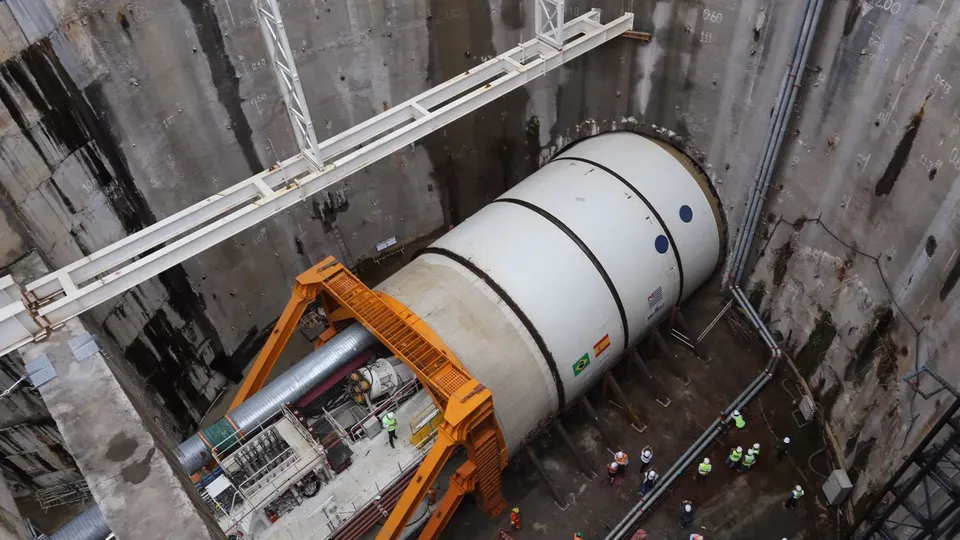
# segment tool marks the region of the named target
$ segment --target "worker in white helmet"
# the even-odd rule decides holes
[[[698,465],[698,473],[696,476],[696,480],[698,483],[702,483],[706,481],[707,477],[712,470],[712,466],[709,458],[704,458],[703,462]]]
[[[753,447],[753,455],[757,458],[759,458],[760,452],[760,444],[758,443],[754,443],[752,449]]]
[[[397,437],[395,432],[398,423],[395,415],[393,412],[389,412],[382,418],[382,423],[383,429],[387,431],[389,444],[391,448],[395,448],[394,441]]]
[[[737,429],[740,430],[745,429],[746,423],[741,414],[739,410],[734,410],[731,417],[732,418]]]
[[[640,457],[641,463],[640,471],[641,475],[645,472],[652,462],[653,456],[652,450],[650,446],[645,446],[642,450]]]
[[[642,483],[640,492],[641,496],[645,496],[647,493],[653,489],[659,476],[655,469],[652,468],[646,472],[643,483]]]
[[[788,509],[792,509],[796,507],[799,499],[804,495],[804,491],[800,485],[796,485],[794,489],[789,493],[787,500],[783,503],[783,507]]]
[[[618,473],[620,476],[624,476],[626,467],[629,463],[629,459],[626,453],[621,450],[615,453],[614,460],[618,466]]]
[[[615,460],[608,465],[607,469],[609,481],[610,485],[615,483],[615,479],[619,472],[619,466]]]
[[[787,452],[791,441],[789,437],[784,437],[781,442],[777,444],[776,451],[776,460],[778,464],[781,461]]]
[[[692,525],[694,519],[693,512],[693,507],[692,502],[688,500],[681,501],[681,515],[679,523],[681,528],[686,528]]]

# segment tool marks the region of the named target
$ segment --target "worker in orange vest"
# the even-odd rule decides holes
[[[510,521],[509,525],[511,529],[515,529],[520,530],[522,527],[522,525],[519,508],[514,507],[511,512],[510,517]]]
[[[618,451],[615,455],[615,461],[618,466],[618,474],[622,476],[625,475],[625,469],[629,462],[629,459],[626,453],[622,451]]]

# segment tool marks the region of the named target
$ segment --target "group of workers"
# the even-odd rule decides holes
[[[742,445],[731,449],[726,459],[726,465],[731,469],[735,469],[742,473],[750,470],[756,463],[760,455],[760,443],[754,443],[745,453]],[[640,490],[641,497],[645,497],[656,485],[659,475],[652,465],[654,451],[648,446],[642,449],[640,456],[641,467],[639,471],[643,479]],[[616,479],[624,475],[630,460],[624,451],[620,450],[614,453],[613,459],[607,467],[609,483],[614,484]],[[694,523],[694,505],[689,499],[681,502],[679,523],[681,528],[688,528]],[[800,485],[796,485],[790,492],[783,504],[784,509],[794,509],[805,492]],[[713,470],[710,458],[705,458],[698,466],[695,478],[698,483],[704,483]],[[791,442],[790,437],[785,437],[777,443],[775,455],[776,462],[780,463],[787,453]],[[730,418],[737,431],[743,430],[746,426],[746,422],[741,413],[735,409]],[[519,508],[513,508],[510,517],[510,529],[518,529],[522,527]],[[704,536],[698,533],[692,533],[688,540],[705,540]],[[576,532],[573,540],[583,540],[582,533]],[[645,531],[639,531],[641,538],[645,538]]]
[[[742,473],[750,470],[755,464],[760,455],[760,443],[754,443],[745,453],[742,445],[731,449],[725,461],[726,465],[731,469],[735,469]],[[684,500],[681,504],[680,528],[688,528],[694,522],[692,501]],[[805,494],[800,485],[796,485],[788,495],[783,507],[787,509],[795,508],[800,498]],[[705,458],[698,466],[696,477],[697,483],[704,483],[712,470],[712,465],[709,458]],[[787,452],[791,441],[789,437],[785,437],[776,445],[776,462],[780,463]],[[731,418],[735,427],[739,431],[746,427],[746,422],[739,410],[733,410]],[[694,533],[690,535],[690,540],[704,540],[702,535]]]

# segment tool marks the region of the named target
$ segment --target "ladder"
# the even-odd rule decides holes
[[[411,368],[443,414],[444,422],[439,429],[436,441],[379,534],[378,539],[397,539],[424,496],[456,448],[462,445],[467,448],[467,460],[450,479],[450,488],[439,503],[421,535],[420,539],[437,538],[465,494],[472,493],[483,510],[496,517],[507,506],[501,495],[501,472],[506,465],[506,445],[494,415],[492,393],[473,378],[426,323],[399,302],[384,293],[370,290],[352,273],[331,256],[317,265],[315,278],[321,285],[321,300],[326,314],[341,314],[345,311],[368,329],[399,359]]]

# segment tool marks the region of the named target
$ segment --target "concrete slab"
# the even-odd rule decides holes
[[[18,351],[25,364],[46,356],[55,371],[55,376],[37,387],[87,482],[109,525],[118,537],[143,539],[206,538],[225,538],[202,506],[198,496],[173,455],[168,442],[160,435],[158,426],[149,418],[142,418],[137,408],[111,371],[103,352],[99,351],[78,362],[69,340],[89,333],[79,319],[74,319],[52,333],[46,340],[25,346]],[[32,255],[17,263],[13,273],[18,277],[44,269],[38,256]]]

